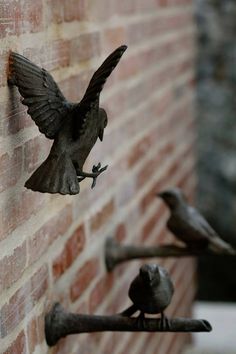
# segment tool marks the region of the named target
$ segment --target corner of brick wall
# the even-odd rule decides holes
[[[189,337],[183,334],[156,334],[104,333],[67,337],[54,348],[49,350],[44,339],[44,315],[54,301],[60,301],[68,310],[89,313],[111,314],[122,310],[130,303],[127,294],[129,283],[136,274],[141,263],[137,261],[121,265],[111,274],[106,274],[103,253],[105,238],[112,235],[125,242],[142,243],[153,245],[163,241],[174,241],[164,227],[168,212],[155,197],[155,192],[168,186],[179,185],[192,200],[195,186],[194,163],[193,89],[194,75],[194,30],[192,1],[186,0],[128,0],[124,1],[106,0],[96,1],[74,0],[3,0],[0,6],[0,68],[0,111],[0,302],[0,333],[2,354],[43,354],[47,353],[74,354],[90,353],[105,354],[142,354],[178,354]],[[92,73],[112,50],[125,42],[129,47],[122,60],[108,81],[102,94],[102,104],[107,109],[109,120],[103,143],[98,142],[90,155],[87,168],[100,161],[110,167],[99,179],[96,188],[91,192],[89,182],[82,183],[80,196],[64,196],[35,193],[24,188],[24,183],[33,171],[46,157],[51,144],[39,131],[27,114],[16,89],[7,88],[7,63],[10,50],[18,51],[50,71],[69,100],[77,100],[81,98]],[[174,299],[166,314],[185,316],[190,315],[195,289],[194,280],[194,262],[188,259],[178,260],[155,260],[169,269],[176,288]]]

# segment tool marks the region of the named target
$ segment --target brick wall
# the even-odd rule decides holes
[[[2,0],[0,4],[0,108],[1,112],[0,127],[0,295],[1,354],[36,353],[80,354],[84,353],[115,354],[143,353],[148,354],[178,354],[188,336],[181,334],[156,334],[104,333],[88,335],[71,336],[61,341],[57,347],[49,349],[44,340],[44,315],[53,302],[59,300],[68,310],[89,313],[110,314],[123,309],[130,303],[127,294],[129,283],[136,274],[141,263],[136,261],[120,266],[111,274],[107,275],[104,265],[103,248],[106,237],[112,235],[125,242],[156,244],[162,240],[171,241],[173,237],[166,232],[164,224],[168,214],[163,204],[154,197],[155,191],[171,185],[180,185],[189,197],[193,197],[195,181],[194,175],[193,132],[194,32],[191,1],[187,0],[103,0],[99,1],[67,0]],[[106,130],[103,143],[98,142],[92,152],[86,165],[88,170],[95,162],[109,163],[109,168],[98,180],[96,188],[91,192],[89,182],[83,181],[80,195],[66,196],[42,194],[26,190],[23,185],[32,172],[46,157],[51,143],[39,131],[20,102],[17,90],[9,90],[6,81],[9,51],[14,50],[25,55],[51,72],[69,100],[77,100],[81,98],[92,73],[106,56],[120,44],[128,44],[128,48],[120,63],[109,79],[102,94],[102,102],[109,114],[109,125]],[[177,260],[157,260],[170,271],[176,288],[173,302],[166,314],[188,316],[195,290],[193,285],[194,263],[190,259]]]

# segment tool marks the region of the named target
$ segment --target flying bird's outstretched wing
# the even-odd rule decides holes
[[[28,107],[27,111],[38,127],[39,129],[47,138],[54,139],[56,135],[59,131],[66,115],[73,109],[74,105],[66,100],[52,76],[44,69],[39,67],[23,56],[15,52],[11,52],[9,66],[9,75],[8,82],[17,86],[20,93],[23,97],[22,103]]]
[[[122,45],[110,54],[98,69],[93,75],[90,81],[86,91],[82,99],[78,105],[79,117],[83,117],[82,121],[78,121],[77,118],[75,122],[76,128],[76,134],[81,135],[86,129],[89,123],[89,119],[92,115],[92,112],[98,110],[99,104],[99,97],[105,83],[111,72],[115,69],[127,47],[126,45]]]

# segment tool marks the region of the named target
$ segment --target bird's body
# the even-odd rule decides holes
[[[107,166],[102,169],[100,164],[94,166],[91,173],[87,173],[83,171],[83,166],[90,152],[98,138],[103,139],[103,133],[107,123],[107,116],[105,110],[99,107],[99,97],[103,87],[107,79],[116,66],[127,47],[122,45],[112,53],[108,57],[94,74],[82,99],[79,103],[71,103],[66,100],[62,93],[50,74],[44,69],[40,68],[24,57],[16,53],[11,53],[10,58],[9,79],[9,83],[17,86],[20,93],[24,98],[22,103],[28,106],[28,112],[38,126],[40,131],[48,138],[54,140],[52,147],[47,159],[42,163],[25,184],[27,188],[42,192],[68,194],[78,194],[80,189],[79,182],[88,177],[93,178],[93,186],[94,186],[98,175],[105,170]]]
[[[170,325],[168,319],[164,316],[164,311],[168,306],[171,302],[174,291],[174,287],[171,280],[169,275],[166,270],[162,267],[155,264],[144,264],[140,269],[139,273],[132,282],[129,289],[129,296],[133,304],[120,314],[123,316],[132,316],[135,312],[140,311],[138,319],[142,328],[144,327],[144,322],[145,314],[161,314],[161,327],[164,331],[170,329]]]
[[[130,298],[137,310],[141,311],[142,313],[153,314],[157,314],[162,313],[167,307],[170,303],[173,295],[174,289],[172,282],[166,270],[162,267],[155,264],[149,264],[141,267],[140,272],[132,282],[130,286],[129,293]]]
[[[206,249],[208,248],[217,253],[222,253],[235,254],[235,250],[227,243],[220,238],[220,237],[201,214],[193,207],[187,204],[185,198],[180,190],[176,188],[173,188],[162,192],[158,194],[166,203],[170,210],[170,216],[167,222],[167,226],[170,231],[180,240],[186,244],[188,248],[195,249]]]

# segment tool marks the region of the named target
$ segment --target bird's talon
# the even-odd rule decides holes
[[[106,166],[105,166],[99,170],[100,173],[106,170],[108,166],[107,164]]]
[[[94,177],[93,180],[93,184],[92,182],[91,189],[93,189],[96,185],[96,181],[97,177]]]
[[[145,318],[145,314],[142,312],[141,311],[139,315],[136,319],[137,321],[137,325],[140,330],[143,330],[144,328]]]
[[[164,315],[162,315],[161,318],[161,330],[164,331],[170,331],[170,322],[168,318]]]

